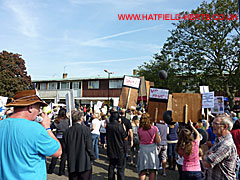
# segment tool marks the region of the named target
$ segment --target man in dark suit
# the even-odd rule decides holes
[[[126,118],[126,110],[122,109],[120,113],[121,117],[121,123],[126,127],[127,137],[126,139],[125,137],[125,144],[126,158],[128,158],[128,152],[133,145],[133,135],[132,126],[130,120]]]
[[[106,127],[107,147],[107,155],[109,158],[108,178],[110,180],[114,180],[115,178],[114,169],[117,168],[117,179],[120,180],[124,180],[124,174],[126,159],[126,155],[124,139],[125,138],[127,137],[127,133],[125,132],[124,128],[126,129],[119,121],[119,119],[118,112],[112,112],[110,117],[109,122]]]
[[[67,154],[68,168],[69,176],[69,180],[91,180],[92,178],[92,165],[91,161],[93,161],[95,157],[94,158],[94,153],[92,145],[91,133],[89,128],[88,127],[84,125],[83,121],[84,113],[79,111],[73,111],[72,116],[73,126],[71,127],[65,132],[64,137],[64,145],[65,151]]]

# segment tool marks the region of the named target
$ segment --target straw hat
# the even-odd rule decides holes
[[[38,103],[39,103],[43,106],[47,106],[48,104],[40,98],[36,90],[23,90],[25,91],[20,91],[16,93],[13,100],[11,100],[13,101],[4,106],[6,107],[25,106],[27,106],[32,105]]]

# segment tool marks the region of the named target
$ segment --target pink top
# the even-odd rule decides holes
[[[140,138],[140,144],[153,144],[155,141],[155,137],[157,132],[158,134],[158,128],[156,126],[152,126],[151,129],[147,130],[143,130],[143,128],[139,128],[138,133],[138,134]]]
[[[191,153],[188,157],[183,151],[183,155],[184,159],[183,164],[182,171],[201,171],[201,168],[199,158],[199,142],[196,138],[192,143],[192,155]]]

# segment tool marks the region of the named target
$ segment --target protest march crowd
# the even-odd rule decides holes
[[[88,180],[92,179],[92,169],[93,161],[99,158],[99,147],[106,150],[109,164],[108,169],[108,180],[114,180],[116,175],[118,180],[125,180],[125,168],[127,164],[137,169],[140,180],[146,179],[147,175],[150,180],[156,179],[156,171],[160,172],[162,178],[168,176],[166,169],[179,172],[179,180],[199,180],[204,179],[215,180],[226,179],[233,180],[238,179],[240,160],[239,162],[240,148],[240,121],[237,114],[231,110],[238,112],[240,109],[238,103],[232,108],[226,103],[224,114],[211,114],[210,112],[194,123],[190,119],[188,124],[173,121],[167,124],[164,119],[159,122],[155,122],[146,109],[142,108],[122,109],[118,107],[110,108],[106,113],[102,112],[95,113],[91,108],[81,108],[73,110],[69,114],[65,108],[54,109],[52,112],[45,112],[43,107],[48,105],[37,95],[35,90],[25,90],[16,93],[13,100],[6,105],[8,108],[0,121],[0,179],[5,180],[47,180],[47,173],[52,174],[58,161],[60,161],[60,166],[58,175],[64,175],[67,168],[69,180]],[[46,161],[46,156],[52,156],[51,163],[47,168]],[[203,142],[204,137],[200,133],[199,128],[207,134],[207,139]]]

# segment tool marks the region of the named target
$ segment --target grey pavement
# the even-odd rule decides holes
[[[96,160],[93,165],[93,179],[96,180],[103,180],[107,179],[108,171],[108,162],[106,154],[106,150],[102,148],[99,148],[99,160]],[[125,171],[125,179],[128,180],[136,180],[138,179],[137,168],[130,166],[127,165]],[[55,168],[55,170],[53,174],[48,174],[48,180],[68,180],[68,176],[67,169],[65,171],[65,175],[59,176],[58,177],[59,160],[58,163]],[[158,173],[157,179],[168,180],[177,180],[178,178],[178,171],[168,170],[167,171],[167,176],[165,177],[159,174],[162,172],[160,170]],[[49,165],[51,158],[47,158],[47,164]]]

